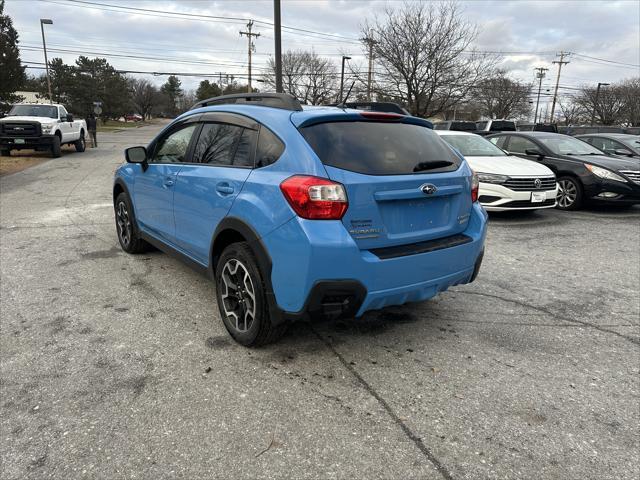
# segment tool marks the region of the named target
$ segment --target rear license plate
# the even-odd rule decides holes
[[[24,144],[25,142],[25,140],[23,139],[14,139],[14,144]]]
[[[531,197],[531,202],[533,203],[537,203],[544,202],[546,199],[546,193],[544,192],[532,192]]]

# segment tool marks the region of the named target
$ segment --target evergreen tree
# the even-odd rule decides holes
[[[168,77],[168,78],[166,83],[161,87],[161,91],[165,96],[167,100],[168,113],[172,116],[177,115],[178,111],[178,99],[183,95],[183,91],[181,88],[181,82],[176,76],[172,75]]]
[[[12,19],[4,13],[5,0],[0,0],[0,112],[5,111],[10,103],[20,100],[14,93],[21,88],[24,83],[26,78],[24,68],[21,64],[18,46],[18,36],[17,32],[13,26]]]

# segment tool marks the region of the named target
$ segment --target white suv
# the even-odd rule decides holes
[[[532,210],[544,208],[554,208],[556,204],[557,188],[556,178],[553,172],[547,167],[536,162],[509,155],[489,141],[482,137],[475,134],[457,131],[436,130],[437,134],[451,146],[463,155],[473,170],[477,173],[479,180],[479,201],[487,211],[526,210]]]

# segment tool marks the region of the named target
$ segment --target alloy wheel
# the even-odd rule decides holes
[[[120,240],[125,248],[129,246],[132,238],[132,226],[129,214],[125,203],[121,201],[118,203],[116,211],[116,221],[118,229],[118,233]]]
[[[255,320],[256,312],[255,289],[250,275],[246,266],[236,259],[230,259],[225,264],[222,270],[221,278],[222,282],[221,286],[222,290],[221,295],[223,309],[225,314],[230,321],[235,323],[234,328],[239,332],[247,332]]]
[[[568,208],[572,206],[575,202],[577,198],[578,192],[576,185],[572,181],[568,180],[560,180],[558,183],[558,190],[557,199],[558,205],[562,208]]]

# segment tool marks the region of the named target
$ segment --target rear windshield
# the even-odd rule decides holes
[[[506,121],[492,121],[490,128],[491,131],[516,131],[516,127],[514,122]]]
[[[317,124],[301,129],[302,135],[325,165],[360,173],[374,175],[387,175],[443,172],[457,170],[462,160],[429,128],[412,124],[357,121],[335,122]]]

